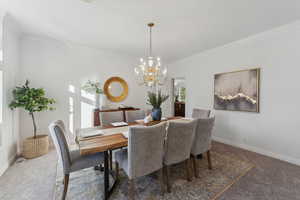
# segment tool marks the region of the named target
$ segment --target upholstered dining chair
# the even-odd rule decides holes
[[[155,125],[146,127],[140,126],[130,127],[128,135],[128,149],[123,149],[115,153],[117,177],[118,177],[119,166],[124,169],[129,179],[129,197],[131,200],[134,199],[134,179],[150,174],[156,171],[159,171],[159,175],[161,191],[162,195],[164,193],[163,172],[163,164],[164,144],[164,140],[166,133],[166,122]]]
[[[167,133],[167,138],[165,144],[164,167],[166,173],[167,191],[171,193],[170,174],[170,167],[171,165],[183,162],[185,163],[186,172],[187,180],[191,182],[190,165],[190,155],[196,128],[197,124],[197,120],[195,119],[189,122],[179,122],[174,121],[174,122],[170,121]]]
[[[60,162],[62,163],[64,175],[64,187],[62,199],[63,200],[66,198],[67,190],[68,189],[69,177],[70,173],[83,169],[96,166],[101,164],[104,160],[104,157],[103,153],[98,153],[91,155],[81,156],[79,150],[76,150],[70,151],[65,137],[64,129],[64,125],[62,121],[53,121],[49,126],[50,133],[56,149]]]
[[[145,111],[143,110],[134,110],[130,111],[126,111],[125,113],[126,117],[126,122],[135,122],[135,120],[137,120],[144,119],[145,117]]]
[[[120,122],[124,121],[123,116],[123,111],[111,111],[113,112],[109,111],[111,112],[100,112],[100,119],[101,125],[110,125],[112,123],[116,122]]]
[[[62,129],[67,141],[68,146],[69,145],[74,143],[72,142],[74,142],[76,141],[73,141],[71,135],[70,131],[67,130],[63,121],[61,120],[57,120],[56,123],[57,121],[57,125],[59,125]]]
[[[202,109],[198,108],[194,108],[192,112],[192,118],[208,118],[210,116],[211,110]]]
[[[210,156],[211,142],[212,132],[214,125],[215,121],[215,117],[214,116],[209,118],[203,119],[197,119],[198,123],[197,122],[197,127],[195,132],[195,136],[191,152],[192,159],[193,161],[193,165],[195,176],[195,177],[199,178],[199,173],[198,169],[199,169],[197,156],[206,152],[207,154],[208,164],[208,168],[212,170],[211,154]]]

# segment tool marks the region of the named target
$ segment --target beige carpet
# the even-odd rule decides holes
[[[189,182],[186,181],[184,168],[182,164],[176,165],[171,168],[172,193],[167,193],[163,196],[159,196],[160,189],[157,174],[154,174],[137,179],[136,184],[136,199],[141,200],[210,200],[215,199],[235,183],[240,178],[245,175],[248,171],[254,167],[253,163],[246,162],[230,156],[225,156],[219,153],[212,152],[212,156],[213,170],[208,170],[206,157],[200,160],[200,178],[193,178],[193,181]],[[67,199],[78,200],[103,200],[103,173],[90,168],[71,174],[70,179]],[[113,200],[126,200],[128,195],[127,187],[128,187],[126,175],[121,171],[121,180],[115,189],[110,199]],[[57,200],[61,199],[63,187],[62,181],[63,177],[61,166],[58,166],[57,170],[56,187],[55,185],[54,199]]]

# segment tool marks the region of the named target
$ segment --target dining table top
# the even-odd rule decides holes
[[[129,127],[139,125],[147,126],[151,126],[166,121],[176,120],[183,119],[182,117],[169,117],[171,118],[166,118],[159,121],[153,121],[148,123],[144,123],[143,120],[138,120],[134,122],[127,123],[128,125],[116,127],[112,125],[101,126],[90,128],[82,129],[81,128],[77,134],[76,141],[79,147],[80,153],[82,155],[87,155],[105,151],[112,150],[128,146],[128,138],[124,135],[128,134]],[[84,136],[85,133],[92,133],[91,136],[85,137]]]

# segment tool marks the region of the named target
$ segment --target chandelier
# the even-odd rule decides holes
[[[140,85],[144,85],[150,87],[155,87],[158,85],[162,85],[165,83],[167,76],[167,68],[161,65],[161,59],[152,55],[152,28],[154,25],[154,23],[150,23],[148,24],[149,30],[149,36],[150,34],[149,41],[149,47],[148,56],[144,58],[140,58],[140,64],[134,69],[138,84]]]

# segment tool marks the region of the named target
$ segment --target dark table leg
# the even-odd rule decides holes
[[[110,172],[109,167],[109,158],[108,151],[105,151],[104,154],[104,200],[107,200],[109,197],[109,170]]]
[[[112,167],[112,164],[110,164],[110,158],[112,157],[112,153],[110,157],[109,151],[110,153],[111,151],[112,150],[108,150],[103,152],[104,154],[104,200],[108,200],[110,196],[114,190],[115,187],[118,182],[118,180],[116,180],[116,173],[112,172],[114,171],[109,168]],[[111,187],[110,189],[109,178],[110,174],[111,175],[113,180],[112,179],[113,183]]]
[[[197,159],[203,159],[203,154],[199,154],[197,157]]]
[[[113,154],[112,150],[109,150],[109,166],[110,170],[113,170],[113,165],[112,167],[113,163],[112,160]]]

